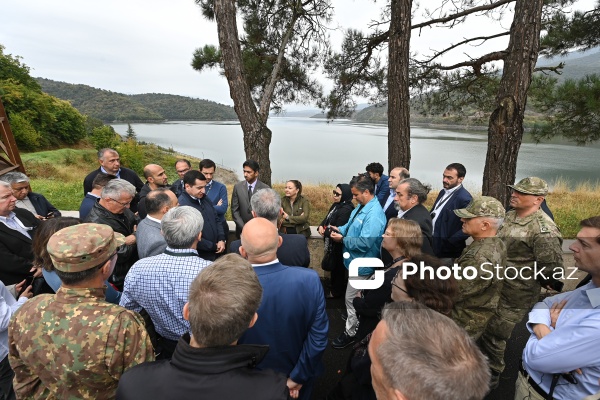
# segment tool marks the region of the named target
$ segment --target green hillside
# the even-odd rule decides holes
[[[150,94],[128,95],[91,87],[86,85],[65,83],[42,78],[36,78],[43,91],[61,99],[70,101],[72,105],[82,113],[106,122],[130,122],[174,120],[231,120],[237,118],[233,108],[207,100],[194,99],[188,97],[164,94]]]

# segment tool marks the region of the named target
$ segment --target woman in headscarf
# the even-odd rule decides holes
[[[324,249],[324,258],[322,262],[323,269],[331,272],[331,283],[330,290],[326,297],[333,298],[344,296],[346,290],[348,279],[348,271],[344,265],[343,258],[343,244],[334,242],[330,240],[331,230],[327,228],[330,226],[341,226],[347,223],[354,208],[352,193],[349,184],[338,184],[333,191],[333,203],[327,215],[318,227],[319,234],[324,237],[325,248]]]

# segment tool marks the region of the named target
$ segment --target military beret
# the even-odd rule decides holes
[[[501,203],[495,198],[487,196],[475,196],[465,209],[455,209],[454,212],[458,217],[463,218],[488,217],[497,218],[504,218],[505,214],[505,210]]]
[[[125,239],[122,234],[114,232],[110,226],[102,224],[89,223],[85,223],[64,228],[52,235],[47,244],[47,249],[54,266],[57,270],[65,272],[77,272],[84,271],[103,264],[113,256],[120,245],[124,244]]]
[[[531,195],[544,196],[548,195],[548,186],[545,180],[537,177],[528,177],[521,180],[515,185],[506,185],[509,187],[518,192]]]

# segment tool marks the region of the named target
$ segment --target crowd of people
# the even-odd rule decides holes
[[[511,186],[510,210],[493,197],[471,195],[462,184],[467,171],[461,163],[450,163],[441,174],[443,187],[429,211],[424,205],[431,188],[398,165],[385,176],[382,164],[372,162],[361,173],[333,188],[333,204],[315,231],[323,237],[324,253],[320,266],[331,275],[327,288],[310,266],[310,203],[297,179],[286,181],[283,197],[259,180],[260,164],[250,159],[243,163],[244,179],[235,185],[230,199],[225,185],[215,180],[216,163],[204,158],[196,169],[185,159],[176,160],[177,180],[170,185],[164,167],[151,163],[144,168],[145,184],[134,171],[121,166],[119,154],[113,149],[101,149],[98,154],[99,168],[86,175],[79,218],[64,217],[43,195],[32,192],[27,175],[13,171],[0,176],[0,398],[108,398],[129,399],[203,397],[213,399],[311,399],[316,379],[324,372],[323,353],[329,345],[334,351],[352,346],[346,368],[328,392],[326,399],[482,399],[497,385],[504,369],[504,351],[514,327],[529,313],[527,328],[530,332],[517,382],[515,399],[592,399],[600,389],[600,288],[600,216],[584,219],[572,249],[576,266],[590,275],[576,290],[539,300],[541,288],[561,292],[563,264],[562,238],[545,201],[549,186],[540,178],[528,177]],[[327,301],[342,297],[345,303],[343,332],[330,332]],[[228,240],[229,230],[225,215],[230,206],[237,240]]]

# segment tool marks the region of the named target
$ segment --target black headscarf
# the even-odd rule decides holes
[[[340,202],[334,203],[331,206],[326,217],[323,221],[322,225],[328,225],[335,213],[344,205],[352,202],[353,197],[350,186],[349,184],[340,183],[336,187],[340,188],[342,193],[341,197]]]

